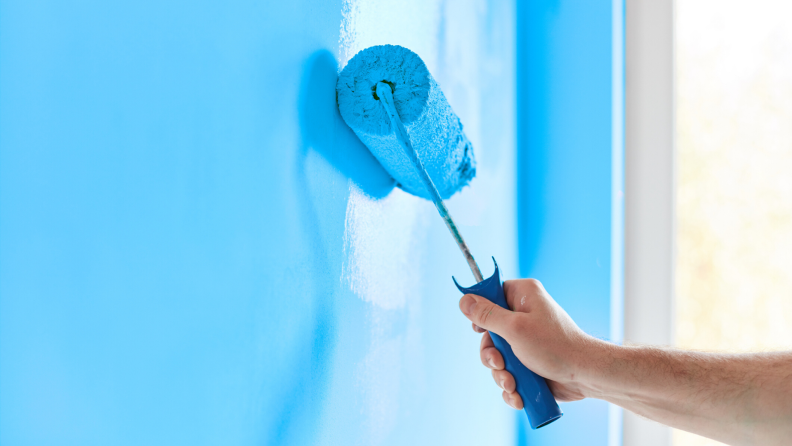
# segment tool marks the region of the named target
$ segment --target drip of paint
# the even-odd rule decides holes
[[[404,190],[419,197],[430,199],[429,194],[397,139],[391,125],[390,119],[376,94],[376,83],[385,82],[391,86],[396,109],[409,135],[411,142],[442,198],[448,198],[470,182],[476,172],[472,145],[465,135],[460,121],[449,105],[438,85],[418,55],[403,47],[392,45],[373,46],[361,51],[351,59],[339,76],[337,87],[339,109],[345,121]]]

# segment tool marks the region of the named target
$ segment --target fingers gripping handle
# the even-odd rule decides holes
[[[521,396],[528,419],[532,429],[540,428],[560,418],[563,414],[548,387],[545,379],[525,367],[514,354],[510,345],[500,336],[493,332],[490,332],[494,345],[504,358],[505,368],[515,379],[517,393]],[[454,280],[457,287],[462,293],[479,295],[504,308],[509,309],[504,293],[497,263],[495,263],[495,271],[492,276],[469,288],[462,287]]]

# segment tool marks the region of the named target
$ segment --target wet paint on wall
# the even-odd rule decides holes
[[[33,444],[510,444],[514,438],[514,419],[477,357],[478,339],[457,307],[458,295],[449,276],[465,277],[467,266],[430,203],[402,192],[344,123],[335,104],[335,82],[339,71],[358,50],[377,44],[400,44],[420,54],[476,146],[478,178],[447,203],[473,251],[480,257],[497,256],[507,277],[518,275],[516,249],[513,4],[495,1],[304,1],[259,3],[235,0],[221,3],[143,1],[124,4],[5,1],[0,16],[0,279],[0,444]]]

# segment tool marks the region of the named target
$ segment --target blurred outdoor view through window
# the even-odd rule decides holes
[[[681,348],[735,352],[792,349],[792,2],[786,0],[725,1],[721,0],[681,0],[676,2],[675,56],[677,173],[676,344]],[[676,430],[674,446],[719,445],[715,442]]]

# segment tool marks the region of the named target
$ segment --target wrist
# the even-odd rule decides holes
[[[586,344],[585,351],[577,368],[580,377],[577,381],[581,394],[588,398],[608,400],[615,389],[623,389],[624,383],[619,374],[624,370],[623,365],[630,361],[630,348],[615,344],[599,339],[591,337]]]

